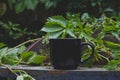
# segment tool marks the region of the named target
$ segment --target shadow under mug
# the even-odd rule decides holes
[[[61,69],[66,70],[71,69],[75,69],[82,63],[81,58],[82,54],[81,53],[83,49],[82,49],[84,45],[88,45],[90,46],[92,50],[91,54],[85,61],[89,60],[94,54],[94,47],[91,43],[83,42],[82,43],[81,39],[65,38],[67,39],[52,39],[48,40],[50,41],[50,57],[51,63],[54,69]]]

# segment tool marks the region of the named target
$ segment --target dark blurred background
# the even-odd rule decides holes
[[[0,0],[0,41],[1,43],[5,43],[9,46],[11,47],[16,45],[20,43],[30,39],[37,38],[41,37],[44,33],[39,30],[43,27],[43,26],[46,20],[49,16],[58,15],[63,15],[63,16],[67,13],[65,12],[75,13],[79,13],[81,14],[86,12],[92,16],[99,18],[102,14],[106,14],[108,17],[111,16],[115,16],[120,15],[120,0]]]

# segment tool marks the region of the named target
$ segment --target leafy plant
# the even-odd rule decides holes
[[[46,38],[63,38],[67,37],[76,38],[84,38],[86,40],[90,40],[90,37],[88,36],[92,36],[91,33],[92,35],[92,30],[93,28],[87,25],[86,26],[85,28],[83,25],[82,20],[80,20],[80,15],[78,14],[73,14],[67,13],[67,16],[66,17],[60,16],[53,16],[48,18],[47,21],[44,26],[41,30],[47,33],[46,36]]]
[[[22,0],[18,1],[20,0],[9,0],[8,2],[11,9],[11,10],[15,10],[16,13],[20,13],[21,12],[25,9],[27,9],[34,10],[36,7],[39,1],[40,0],[28,0],[30,1]]]
[[[108,63],[110,61],[109,58],[112,57],[112,52],[110,46],[109,47],[107,46],[112,44],[111,43],[115,45],[111,47],[117,47],[116,44],[118,45],[118,44],[108,39],[106,41],[105,38],[108,35],[113,36],[117,39],[119,38],[120,28],[119,20],[116,20],[116,22],[113,18],[109,18],[103,15],[104,16],[100,16],[102,17],[98,19],[90,17],[87,13],[85,13],[81,16],[78,14],[69,14],[68,12],[66,17],[61,16],[53,16],[48,18],[47,21],[44,26],[41,30],[47,33],[43,37],[43,42],[47,42],[48,44],[48,39],[51,38],[79,38],[85,40],[87,42],[92,42],[95,46],[95,51],[94,58],[87,63],[88,64],[89,64],[88,66],[92,65],[94,62],[98,62],[100,61],[104,62],[105,59]],[[89,48],[83,53],[87,53],[83,56],[83,59],[90,54],[90,50]],[[116,48],[117,50],[119,49],[117,48]]]
[[[61,7],[61,9],[66,10],[64,11],[77,12],[75,11],[79,12],[80,9],[83,13],[86,9],[88,13],[92,13],[92,14],[97,15],[102,14],[100,13],[105,13],[109,15],[116,15],[120,13],[120,11],[119,13],[120,7],[118,6],[119,4],[118,5],[117,0],[116,2],[107,0],[106,1],[102,0],[83,0],[79,1],[79,0],[74,1],[66,0],[67,1],[61,0],[28,0],[30,1],[22,0],[10,0],[6,1],[11,10],[13,10],[18,14],[22,12],[26,9],[30,10],[34,10],[39,7],[37,6],[40,5],[44,5],[45,8],[49,9],[54,8],[58,8],[58,10],[60,6]],[[89,9],[93,9],[95,10],[94,13],[90,12],[92,11]],[[59,5],[63,4],[64,6],[64,9],[63,8],[62,6]],[[99,14],[96,14],[97,13]]]
[[[46,8],[55,7],[57,2],[59,2],[59,0],[58,1],[52,0],[28,0],[30,1],[23,0],[17,1],[19,0],[9,0],[8,3],[11,10],[13,10],[18,14],[22,12],[24,12],[22,11],[26,9],[31,10],[35,10],[35,9],[39,3],[40,3],[44,4]]]
[[[46,56],[43,54],[39,54],[35,52],[30,51],[26,52],[26,47],[24,45],[30,42],[33,42],[39,39],[35,39],[31,40],[24,42],[20,44],[15,47],[12,48],[6,47],[5,46],[2,42],[0,45],[1,49],[0,47],[0,65],[7,67],[9,70],[17,76],[16,80],[27,80],[25,79],[30,80],[36,80],[24,71],[22,70],[13,70],[10,66],[6,66],[6,64],[9,65],[13,65],[11,66],[23,64],[26,65],[36,65],[43,66],[44,64],[44,60],[45,62]]]
[[[120,45],[118,44],[116,44],[112,42],[106,42],[107,45],[110,49],[111,50],[113,59],[106,65],[103,67],[109,70],[120,70]]]
[[[16,79],[17,80],[35,80],[32,76],[26,73],[25,71],[21,70],[14,70],[10,67],[7,66],[5,67],[9,67],[8,68],[11,72],[17,76]]]
[[[1,21],[0,20],[0,24],[2,28],[0,29],[4,30],[4,34],[8,35],[6,36],[10,35],[8,36],[14,39],[17,39],[25,35],[34,35],[36,34],[32,32],[28,32],[27,28],[23,29],[21,29],[19,24],[15,24],[10,21],[6,22],[8,23],[4,23]]]

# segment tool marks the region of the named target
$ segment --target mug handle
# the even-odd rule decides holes
[[[93,57],[94,55],[94,45],[91,43],[86,42],[82,42],[81,44],[82,46],[87,45],[89,45],[90,46],[92,50],[92,54],[86,59],[81,62],[83,63],[87,61]]]

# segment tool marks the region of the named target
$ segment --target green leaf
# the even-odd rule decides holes
[[[7,64],[13,65],[18,63],[19,60],[17,56],[18,55],[12,54],[4,56],[2,58],[2,63]]]
[[[96,39],[99,40],[104,38],[105,34],[104,32],[100,32]]]
[[[46,24],[41,30],[45,32],[54,32],[59,31],[63,29],[64,28],[59,25],[55,23],[51,23],[49,22],[47,23]]]
[[[24,80],[36,80],[30,76],[31,75],[26,74],[22,74],[22,75],[24,78]]]
[[[50,33],[49,39],[50,38],[58,38],[62,33],[62,31],[58,31],[60,32],[54,32]]]
[[[107,8],[103,10],[106,12],[113,12],[115,11],[111,8]]]
[[[120,60],[111,60],[108,64],[103,67],[109,70],[116,70],[118,65],[120,64]]]
[[[0,63],[2,63],[2,59],[4,55],[5,56],[7,52],[8,47],[7,49],[7,47],[0,49]]]
[[[6,55],[15,54],[16,56],[19,49],[17,48],[9,48],[7,51]]]
[[[19,46],[18,53],[18,54],[22,54],[26,49],[26,47],[25,46],[21,46],[20,48]]]
[[[3,54],[1,58],[1,62],[5,64],[9,64],[14,65],[12,64],[17,64],[19,60],[18,55],[17,57],[18,48],[8,48],[10,49],[6,48],[2,49],[6,51],[2,52],[2,54]]]
[[[44,6],[48,9],[51,7],[55,7],[56,5],[56,1],[52,0],[54,1],[46,0],[40,0],[46,5]]]
[[[85,21],[89,19],[90,18],[88,14],[89,13],[84,13],[81,18],[81,20]]]
[[[92,7],[96,6],[97,3],[93,2],[91,3]]]
[[[27,9],[29,9],[34,10],[36,7],[38,3],[38,0],[28,0],[30,1],[25,0],[25,5]]]
[[[62,16],[51,16],[53,17],[49,17],[48,21],[53,22],[55,22],[63,27],[66,27],[67,23],[67,20]]]
[[[67,32],[71,37],[76,38],[76,37],[73,31],[69,29],[68,28]]]
[[[108,26],[104,25],[104,27],[103,31],[105,32],[109,32],[113,30],[114,29],[110,26]]]
[[[1,43],[0,44],[0,48],[7,46],[5,45],[7,44]]]
[[[115,42],[105,41],[107,47],[110,48],[111,51],[116,52],[120,52],[120,44],[114,43]]]
[[[117,38],[119,38],[119,34],[116,32],[112,32],[111,34]]]
[[[20,76],[17,76],[16,80],[24,80],[24,77],[22,75],[18,75]]]
[[[21,1],[17,4],[15,6],[15,10],[17,14],[23,11],[25,7],[25,3],[23,3],[27,0],[23,0]],[[29,2],[29,1],[28,0],[28,2]]]
[[[44,56],[39,55],[35,55],[33,56],[28,60],[28,64],[31,64],[38,65],[42,64],[46,57]]]
[[[37,54],[33,52],[25,52],[21,54],[20,58],[25,61],[28,61],[30,57],[31,57],[33,56]]]

